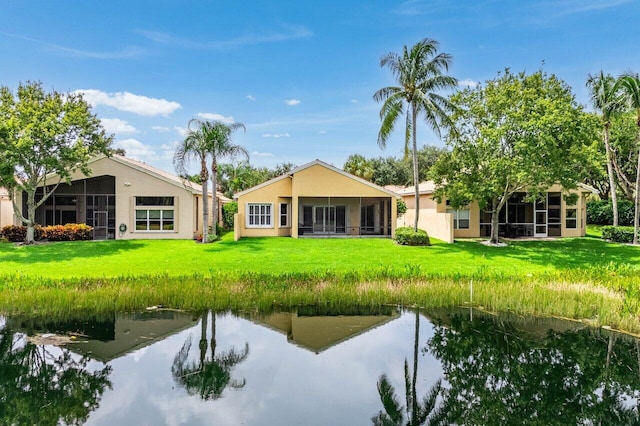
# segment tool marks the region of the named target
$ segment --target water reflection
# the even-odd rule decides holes
[[[373,308],[351,308],[346,310],[305,308],[294,312],[246,313],[235,314],[206,312],[195,314],[160,310],[63,321],[11,318],[0,324],[0,424],[29,424],[84,423],[96,425],[129,424],[315,425],[338,424],[452,424],[467,425],[522,424],[551,425],[640,424],[637,405],[640,398],[640,349],[637,340],[604,331],[587,329],[577,323],[475,313],[469,322],[469,311],[405,311],[391,307]],[[42,333],[75,334],[78,341],[61,348],[25,338]]]

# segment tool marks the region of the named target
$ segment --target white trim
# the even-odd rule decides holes
[[[246,210],[245,211],[245,228],[274,228],[274,203],[247,202],[245,206]],[[250,206],[269,206],[270,211],[267,216],[264,216],[269,218],[270,224],[266,225],[262,225],[250,224],[250,216],[251,218],[250,210]],[[260,217],[261,213],[258,213],[258,217]]]

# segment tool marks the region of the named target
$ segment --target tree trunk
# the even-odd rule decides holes
[[[27,192],[27,219],[28,219],[26,223],[27,229],[25,240],[25,244],[33,244],[35,241],[35,217],[36,213],[35,200],[35,190],[31,190]]]
[[[413,175],[415,191],[415,208],[414,229],[417,233],[418,228],[420,207],[419,180],[418,162],[417,145],[416,123],[417,115],[417,109],[416,105],[412,103],[412,144]]]
[[[202,369],[202,367],[206,358],[207,344],[207,332],[208,312],[209,311],[205,310],[202,315],[201,330],[201,336],[199,341],[200,359],[200,365]]]
[[[208,193],[208,175],[206,163],[203,158],[201,161],[201,172],[202,192],[203,192],[202,196],[203,202],[202,201],[203,220],[202,239],[202,243],[208,243],[209,241],[208,226],[209,228],[209,216]]]
[[[215,155],[212,160],[211,167],[211,171],[212,191],[213,195],[212,200],[212,213],[213,217],[212,224],[212,235],[214,239],[217,237],[218,212],[217,193],[217,164]]]
[[[604,130],[604,138],[606,154],[607,166],[607,170],[609,179],[611,200],[612,201],[613,217],[613,226],[618,226],[618,207],[616,189],[615,176],[614,176],[612,155],[609,138],[609,133],[610,123],[605,123]]]
[[[418,411],[417,392],[416,387],[417,377],[418,361],[419,339],[419,328],[420,322],[419,313],[419,309],[416,309],[416,315],[414,345],[413,375],[412,380],[411,391],[412,395],[412,401],[411,414],[412,420],[411,425],[418,425]]]

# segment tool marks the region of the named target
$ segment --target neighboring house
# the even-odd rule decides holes
[[[36,222],[42,226],[72,223],[86,223],[94,228],[94,239],[193,239],[202,234],[202,186],[196,184],[141,162],[117,155],[109,157],[101,156],[89,161],[89,167],[92,172],[90,176],[85,176],[79,171],[73,172],[71,185],[62,183],[43,205],[36,210]],[[19,223],[13,216],[10,222],[5,222],[4,212],[5,204],[3,200],[0,226]],[[217,199],[219,207],[230,200],[218,192]],[[26,202],[23,198],[17,202],[26,212]],[[50,176],[47,181],[55,182],[55,176]],[[219,208],[219,222],[223,216]],[[209,193],[209,203],[213,196]],[[40,187],[37,193],[43,191]]]
[[[290,236],[294,238],[312,236],[393,236],[395,232],[397,206],[395,193],[330,165],[319,160],[316,160],[297,168],[288,173],[236,194],[234,198],[238,201],[238,212],[235,217],[235,238],[265,236]]]
[[[0,187],[0,227],[8,225],[14,225],[16,220],[14,213],[13,206],[8,194],[7,189]]]
[[[524,198],[526,194],[522,192],[514,194],[499,213],[500,235],[504,237],[573,237],[584,236],[586,231],[586,196],[591,193],[598,194],[596,189],[584,184],[578,184],[576,189],[565,191],[559,184],[549,188],[545,198],[535,203],[525,202]],[[451,243],[456,238],[470,238],[489,237],[491,229],[491,214],[481,211],[477,203],[473,202],[468,206],[457,210],[450,208],[448,200],[438,203],[433,198],[435,184],[429,181],[419,184],[420,203],[419,228],[426,230],[429,235]],[[407,212],[399,218],[397,226],[413,226],[415,215],[415,188],[411,186],[406,188],[386,187],[395,191],[407,205]]]

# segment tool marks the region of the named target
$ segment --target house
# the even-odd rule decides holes
[[[109,157],[101,156],[92,159],[88,165],[92,172],[90,176],[86,176],[79,170],[73,172],[71,184],[62,183],[36,212],[36,222],[44,226],[71,223],[85,223],[94,228],[94,239],[193,239],[202,234],[202,186],[135,160],[117,155]],[[10,219],[5,216],[5,204],[3,200],[1,206],[0,226],[20,223],[12,213]],[[216,198],[219,206],[231,200],[218,193]],[[16,200],[26,212],[26,200]],[[47,182],[55,182],[56,176],[49,176]],[[37,189],[36,200],[42,192],[42,188]],[[222,215],[219,207],[219,222]],[[212,197],[209,193],[209,203]]]
[[[238,193],[234,197],[238,203],[238,212],[235,216],[235,240],[244,237],[273,236],[290,236],[294,238],[314,236],[383,236],[392,237],[395,233],[397,205],[397,195],[393,192],[318,160],[314,160],[283,175]]]
[[[547,190],[544,198],[534,203],[527,200],[525,191],[513,194],[499,213],[500,235],[506,237],[575,237],[584,236],[586,231],[586,196],[592,193],[598,194],[596,189],[584,184],[578,184],[576,189],[566,191],[559,185],[554,185]],[[432,181],[419,183],[420,207],[419,228],[426,230],[429,235],[450,243],[456,238],[470,238],[489,237],[491,230],[491,214],[480,210],[476,201],[460,209],[452,209],[446,199],[439,203],[432,197],[436,186]],[[398,219],[397,226],[413,226],[415,218],[415,187],[411,186],[403,188],[388,187],[398,194],[407,205],[407,212]]]

